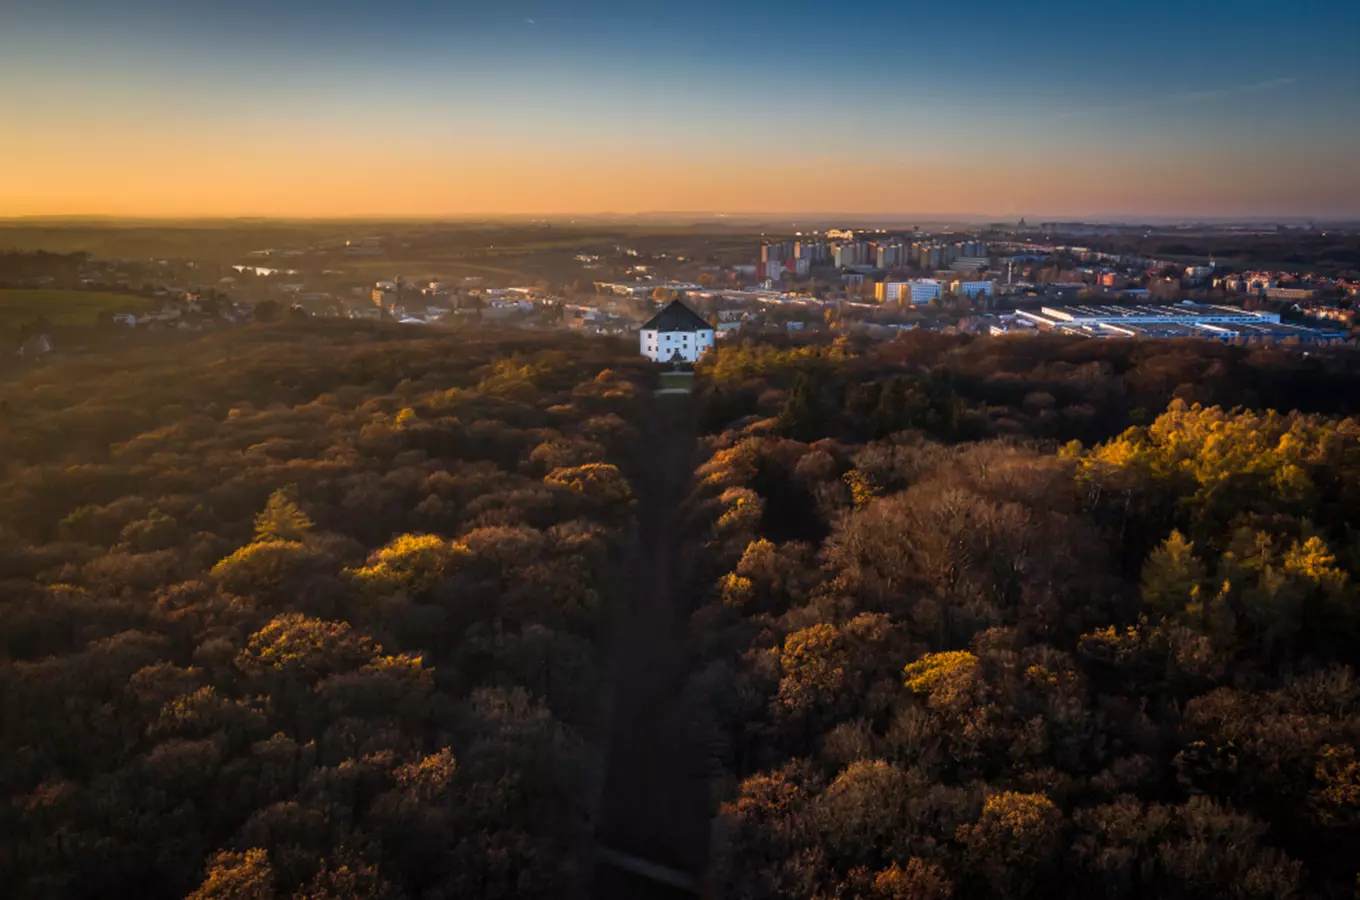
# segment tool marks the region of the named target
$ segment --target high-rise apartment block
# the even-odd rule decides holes
[[[878,244],[876,251],[876,267],[882,269],[891,269],[902,265],[905,247],[898,243]]]
[[[875,299],[881,303],[901,303],[904,292],[908,297],[910,294],[910,282],[880,282],[875,285]]]
[[[843,268],[865,264],[866,254],[866,246],[859,242],[847,242],[835,246],[833,253],[834,265],[839,268]]]
[[[922,304],[937,300],[941,297],[943,287],[941,283],[933,279],[920,279],[910,283],[910,300],[912,304]]]
[[[881,303],[902,303],[923,304],[939,298],[943,292],[943,284],[933,279],[919,279],[914,281],[898,282],[882,282],[875,285],[875,298]]]
[[[995,296],[996,283],[992,281],[957,281],[953,283],[952,289],[954,294],[961,297],[977,298],[979,296]]]

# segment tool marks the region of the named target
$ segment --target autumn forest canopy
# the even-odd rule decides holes
[[[0,387],[0,882],[14,898],[571,898],[591,895],[592,845],[612,716],[613,609],[635,601],[643,515],[670,516],[687,664],[673,704],[707,751],[714,826],[707,884],[726,898],[1354,898],[1360,879],[1360,363],[1348,355],[1198,343],[979,338],[916,332],[886,343],[768,341],[723,345],[699,365],[693,395],[654,395],[659,376],[628,341],[485,331],[447,333],[336,321],[247,328],[35,369]],[[656,511],[657,441],[697,441],[682,504]]]
[[[634,425],[643,406],[638,363],[609,344],[578,341],[413,340],[408,333],[337,326],[237,333],[74,370],[43,370],[6,390],[4,403],[3,570],[3,833],[0,878],[24,897],[463,897],[556,896],[574,880],[591,770],[587,744],[601,713],[601,621],[632,516],[627,468],[640,449]]]

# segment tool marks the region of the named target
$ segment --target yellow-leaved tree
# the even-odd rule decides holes
[[[210,862],[204,880],[196,890],[189,894],[186,900],[273,900],[276,896],[273,871],[266,850],[255,848],[242,852],[223,851],[216,854]]]
[[[1197,599],[1206,577],[1205,565],[1194,555],[1194,544],[1186,539],[1179,531],[1174,531],[1151,555],[1142,570],[1142,596],[1144,604],[1154,613],[1164,616],[1175,615]]]
[[[366,589],[393,592],[402,590],[411,595],[422,594],[453,575],[472,555],[466,544],[427,534],[410,534],[400,536],[373,554],[365,566],[350,572]]]
[[[270,541],[274,540],[300,542],[313,530],[314,524],[296,502],[296,486],[289,486],[275,491],[270,495],[264,510],[255,518],[255,541]]]

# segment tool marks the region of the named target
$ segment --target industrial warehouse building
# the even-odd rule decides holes
[[[1044,307],[1038,311],[1018,310],[1018,316],[1044,330],[1101,338],[1164,338],[1191,337],[1233,340],[1275,341],[1293,339],[1308,342],[1330,341],[1345,337],[1341,333],[1320,330],[1281,322],[1279,313],[1186,302],[1167,306],[1141,305],[1077,305],[1061,307]]]

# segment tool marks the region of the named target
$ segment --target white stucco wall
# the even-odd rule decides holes
[[[681,360],[693,363],[706,351],[714,345],[714,331],[710,329],[703,329],[692,332],[658,332],[654,330],[644,330],[640,332],[640,349],[642,354],[653,361],[669,362],[677,352]]]

